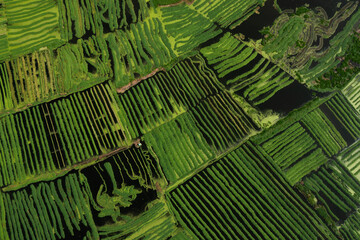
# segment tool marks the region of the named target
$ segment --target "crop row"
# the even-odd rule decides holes
[[[88,196],[92,211],[94,213],[94,220],[97,226],[103,226],[104,221],[111,223],[118,223],[119,217],[123,214],[123,209],[127,208],[127,212],[140,212],[139,205],[133,206],[133,201],[141,194],[142,202],[140,203],[144,206],[150,202],[156,189],[161,192],[161,173],[158,163],[148,151],[145,145],[141,145],[120,152],[104,160],[84,168],[79,171],[79,177],[83,186],[84,193]],[[121,229],[121,224],[116,224],[112,230]],[[135,220],[132,217],[128,216],[128,220]]]
[[[9,48],[7,36],[7,28],[6,24],[7,20],[5,12],[5,8],[3,4],[1,7],[0,5],[0,32],[2,33],[0,36],[0,61],[9,58],[10,53]]]
[[[327,162],[328,162],[328,158],[323,153],[322,149],[318,148],[317,148],[308,155],[303,158],[299,161],[294,164],[292,167],[285,172],[285,176],[291,185],[295,185],[295,183],[299,182],[303,177],[307,175],[311,172],[316,170],[321,166]]]
[[[347,86],[342,89],[342,92],[343,94],[355,109],[360,113],[360,73],[353,78],[353,79]]]
[[[197,127],[194,120],[190,114],[185,113],[173,120],[153,130],[145,135],[145,142],[150,145],[158,157],[165,175],[170,182],[170,184],[192,172],[205,162],[214,157],[214,153],[206,141]]]
[[[256,128],[255,125],[248,115],[244,111],[240,105],[230,94],[224,92],[214,96],[212,96],[202,102],[191,111],[192,116],[196,119],[196,124],[209,144],[215,151],[220,153],[224,151],[234,144],[239,142]]]
[[[199,51],[204,55],[208,62],[215,70],[218,74],[219,78],[224,78],[228,87],[235,92],[244,89],[243,95],[247,100],[252,102],[256,105],[263,103],[273,96],[277,92],[292,83],[293,79],[286,73],[266,59],[259,55],[254,49],[247,46],[227,32],[220,40],[220,41],[212,45],[203,48]],[[232,77],[234,75],[237,77]]]
[[[158,202],[148,210],[141,214],[138,218],[129,220],[125,224],[117,225],[107,225],[99,227],[99,234],[102,239],[107,240],[126,239],[124,238],[135,239],[155,239],[162,240],[169,239],[173,233],[177,230],[174,219],[168,213],[168,209],[164,203]],[[185,234],[184,237],[188,237]]]
[[[353,145],[350,146],[339,154],[337,157],[337,159],[344,164],[355,177],[360,180],[360,151],[359,147],[360,141],[356,141]]]
[[[322,150],[315,141],[310,134],[306,132],[306,131],[298,121],[287,128],[261,144],[262,148],[271,156],[275,164],[280,167],[289,183],[293,185],[311,172],[315,170],[328,161]]]
[[[174,218],[167,214],[168,210],[163,203],[156,204],[139,217],[127,217],[128,224],[119,223],[112,225],[103,225],[104,220],[110,222],[110,217],[115,216],[115,222],[120,214],[120,209],[131,206],[132,202],[143,189],[156,189],[155,181],[160,178],[159,167],[153,157],[149,155],[148,150],[143,146],[139,148],[132,148],[116,154],[108,159],[85,168],[50,181],[31,184],[22,189],[8,192],[0,192],[0,222],[1,226],[0,237],[13,240],[30,239],[98,239],[100,233],[102,239],[114,239],[113,235],[116,233],[118,237],[130,234],[136,235],[141,226],[144,230],[157,226],[151,221],[156,218],[159,231],[152,233],[145,231],[141,234],[145,236],[160,235],[164,234],[168,236],[176,230]],[[161,232],[162,227],[167,228],[168,233]]]
[[[24,89],[33,88],[49,89],[37,83],[37,79],[44,81],[39,75],[43,72],[49,77],[54,77],[54,92],[63,93],[60,89],[72,90],[80,84],[82,89],[84,89],[83,79],[88,82],[87,87],[102,80],[110,78],[112,74],[110,66],[108,43],[112,54],[119,58],[114,60],[115,79],[118,87],[123,82],[128,83],[128,77],[144,76],[152,71],[155,67],[165,65],[175,56],[161,24],[158,19],[145,21],[148,15],[148,6],[145,0],[133,1],[109,1],[93,3],[89,1],[65,1],[40,1],[21,4],[17,2],[7,1],[0,7],[7,17],[4,21],[8,23],[5,31],[8,35],[1,35],[6,37],[10,50],[4,51],[4,58],[0,57],[0,60],[25,54],[32,50],[37,50],[42,46],[52,49],[63,44],[63,40],[71,41],[71,43],[57,49],[54,58],[53,53],[44,60],[38,60],[47,63],[46,68],[35,63],[37,59],[36,54],[42,55],[42,50],[13,60],[12,69],[18,74],[14,84]],[[102,34],[108,31],[107,26],[111,32],[120,29],[116,33],[112,33],[107,36],[108,44],[105,40]],[[83,36],[87,36],[86,40],[78,39]],[[37,13],[31,16],[32,11]],[[24,102],[30,103],[30,99]],[[23,94],[20,90],[18,94]],[[147,64],[143,65],[146,60]],[[44,52],[48,52],[47,48]],[[88,83],[92,80],[92,84]]]
[[[318,53],[309,56],[310,58],[302,68],[298,72],[302,80],[308,84],[315,78],[319,77],[330,70],[338,65],[339,61],[337,57],[343,56],[347,49],[351,40],[350,34],[355,30],[354,27],[357,23],[360,16],[360,9],[358,8],[359,2],[349,2],[342,7],[342,9],[333,17],[336,18],[340,17],[343,21],[345,26],[339,32],[335,29],[340,25],[334,24],[330,20],[329,27],[329,33],[337,32],[337,34],[332,36],[329,42],[330,46],[326,49],[320,49],[323,50]],[[314,67],[312,63],[316,61],[316,65]],[[323,38],[328,38],[325,33]],[[312,56],[318,56],[315,58]]]
[[[107,31],[113,31],[116,29],[121,29],[127,27],[132,23],[145,20],[145,19],[149,14],[149,10],[145,0],[138,0],[132,1],[126,0],[116,1],[112,0],[108,1],[100,1],[94,2],[87,0],[74,0],[76,1],[68,0],[58,0],[59,21],[61,28],[61,35],[63,39],[68,40],[75,38],[80,38],[87,34],[95,35],[99,35]]]
[[[145,134],[145,140],[152,148],[158,157],[166,177],[172,183],[196,170],[198,167],[212,159],[218,154],[222,153],[235,144],[239,142],[254,130],[255,126],[251,119],[246,115],[238,103],[227,93],[222,92],[212,96],[210,96],[200,102],[195,106],[189,109],[189,111],[162,125]]]
[[[276,165],[280,167],[289,182],[293,185],[298,181],[327,162],[327,158],[333,156],[341,151],[356,139],[360,118],[351,110],[350,106],[342,95],[334,94],[324,102],[322,101],[316,104],[314,110],[309,107],[298,113],[294,112],[292,115],[297,115],[292,122],[281,123],[255,137],[255,142],[261,146],[273,160]],[[348,162],[347,164],[356,164],[351,167],[354,171],[357,166],[356,160],[344,160]],[[348,139],[349,136],[354,139]]]
[[[314,140],[311,137],[299,123],[294,124],[262,145],[268,154],[273,158],[275,163],[283,170],[288,168],[300,159],[305,155],[313,150],[317,147]]]
[[[325,97],[321,98],[316,98],[310,101],[305,104],[300,108],[294,110],[289,113],[286,118],[280,119],[276,124],[262,132],[252,137],[252,141],[257,144],[260,145],[266,141],[267,141],[272,138],[276,135],[288,128],[292,125],[301,120],[304,116],[308,114],[312,111],[317,108],[337,94],[338,93],[332,93]]]
[[[67,93],[84,89],[108,79],[112,76],[112,68],[110,65],[110,60],[107,43],[104,38],[92,36],[85,40],[82,39],[78,40],[76,44],[67,44],[61,47],[56,50],[56,56],[54,60],[53,66],[57,73],[55,73],[58,85],[62,85],[60,89]]]
[[[308,130],[311,135],[316,139],[318,143],[324,151],[328,156],[332,156],[347,146],[347,144],[341,135],[330,120],[325,115],[320,109],[316,109],[311,112],[303,117],[301,121]]]
[[[328,101],[325,104],[334,116],[336,120],[337,121],[338,121],[345,130],[351,137],[354,142],[360,135],[360,120],[359,116],[349,103],[345,98],[345,97],[340,94],[337,94],[332,98]]]
[[[159,171],[159,167],[157,161],[152,156],[147,149],[144,148],[145,144],[138,148],[131,148],[116,154],[101,162],[81,170],[81,174],[89,180],[87,187],[92,194],[91,195],[94,200],[96,198],[96,194],[102,185],[104,185],[104,189],[108,192],[112,192],[125,184],[129,185],[129,181],[131,183],[137,182],[142,187],[150,189],[155,189],[155,182],[161,177],[161,173]],[[94,178],[99,181],[93,181]]]
[[[254,13],[254,9],[266,1],[260,0],[247,0],[243,1],[231,0],[220,0],[214,1],[209,4],[209,2],[205,0],[197,0],[193,2],[192,8],[193,8],[208,18],[212,21],[215,22],[223,28],[228,28],[233,29],[239,25]]]
[[[5,67],[7,73],[1,73],[0,81],[5,83],[0,96],[0,108],[10,109],[16,107],[23,107],[30,103],[36,103],[75,91],[79,91],[110,78],[115,74],[115,82],[118,87],[125,85],[134,78],[148,74],[157,67],[168,64],[175,56],[159,19],[147,19],[149,6],[145,0],[133,1],[109,1],[93,3],[87,0],[83,1],[76,1],[60,0],[58,1],[42,1],[23,3],[8,1],[1,6],[0,11],[4,12],[6,27],[3,31],[10,50],[4,50],[4,57],[0,59],[11,58],[1,70],[3,72]],[[113,64],[114,72],[110,67],[109,51],[115,57]],[[54,54],[50,50],[63,44],[63,39],[71,42],[55,50]],[[105,37],[101,34],[109,31],[115,31]],[[86,40],[78,39],[86,35]],[[26,54],[32,49],[33,54]],[[41,95],[35,95],[40,91]],[[62,40],[60,42],[60,31]],[[31,12],[36,12],[35,16]]]
[[[278,151],[282,149],[289,142],[296,140],[296,138],[303,134],[304,134],[305,131],[300,124],[296,122],[278,133],[271,138],[260,143],[261,145],[268,154],[272,156]]]
[[[108,85],[99,85],[82,92],[80,92],[63,99],[37,106],[16,114],[7,116],[1,119],[0,124],[0,146],[2,154],[0,159],[1,163],[1,170],[0,185],[2,186],[21,182],[29,177],[73,165],[84,160],[103,153],[106,153],[115,148],[128,145],[130,140],[119,118],[116,114],[116,107],[114,98]]]
[[[318,171],[305,178],[304,183],[305,187],[309,189],[316,198],[318,203],[324,206],[326,210],[326,214],[320,214],[323,218],[327,215],[335,222],[342,221],[346,218],[348,214],[360,206],[360,200],[359,196],[360,190],[360,182],[337,161],[332,161],[330,164],[322,166]],[[322,220],[326,221],[328,220],[324,219]]]
[[[192,179],[170,192],[167,196],[175,215],[182,226],[190,230],[198,239],[330,239],[334,238],[327,227],[321,225],[320,221],[293,191],[270,162],[251,143],[244,145],[226,156],[218,162],[195,175]]]
[[[281,59],[288,51],[289,47],[295,47],[296,43],[297,42],[302,31],[304,30],[305,24],[304,20],[298,16],[294,16],[289,19],[282,25],[280,29],[276,29],[276,37],[268,41],[265,45],[262,50],[273,57],[276,60]]]
[[[200,51],[205,57],[210,65],[212,65],[218,74],[219,78],[223,78],[232,72],[245,66],[258,56],[257,52],[253,49],[248,47],[243,43],[234,37],[229,33],[225,33],[224,35],[218,42],[206,47],[202,48]],[[227,85],[236,82],[241,79],[242,76],[239,76],[238,79],[233,79],[226,82]]]
[[[202,58],[198,56],[193,58],[187,59],[175,65],[171,70],[164,72],[159,72],[155,75],[138,84],[119,96],[118,103],[123,116],[127,116],[127,125],[132,126],[133,129],[132,136],[139,136],[148,132],[164,123],[169,121],[175,117],[198,104],[203,99],[210,95],[214,95],[221,89],[215,75],[211,70],[207,68]]]
[[[360,237],[360,231],[359,233],[360,227],[360,215],[359,210],[357,210],[351,214],[345,221],[341,226],[341,227],[339,230],[343,238],[341,239],[348,240],[359,239]]]
[[[11,61],[7,61],[0,65],[1,79],[1,102],[0,109],[10,109],[23,103],[30,103],[57,93],[59,87],[54,75],[53,65],[51,52],[47,50],[44,50],[17,58]]]
[[[250,101],[255,105],[259,105],[265,102],[273,96],[280,90],[291,84],[293,80],[289,75],[276,66],[274,66],[268,70],[261,75],[257,80],[257,81],[252,84],[246,89],[244,93],[244,97]],[[235,92],[238,89],[233,88]]]
[[[56,98],[66,94],[86,88],[103,81],[107,79],[111,76],[111,70],[109,64],[108,53],[100,56],[99,52],[107,51],[107,46],[104,39],[94,37],[84,41],[80,39],[77,44],[67,44],[57,49],[55,54],[48,49],[41,50],[6,61],[0,65],[0,113],[5,113],[6,110],[20,109],[31,104],[36,104]]]
[[[88,196],[84,193],[77,174],[71,174],[66,177],[58,179],[49,183],[42,182],[36,185],[32,185],[27,189],[6,193],[0,195],[4,202],[4,210],[6,226],[6,230],[8,235],[11,240],[42,239],[64,239],[77,234],[81,231],[85,231],[87,236],[98,237],[97,229],[93,220]]]
[[[52,48],[58,47],[65,42],[60,38],[59,17],[56,1],[47,0],[45,1],[32,1],[28,0],[24,1],[15,1],[5,0],[3,5],[6,18],[6,28],[8,51],[9,55],[5,54],[0,56],[0,60],[4,60],[10,56],[17,56],[45,46]]]
[[[191,7],[181,4],[176,6],[170,7],[161,8],[161,12],[162,20],[164,24],[166,30],[169,35],[174,38],[175,42],[175,51],[180,54],[186,53],[196,48],[201,44],[221,34],[222,30],[218,29],[218,27],[207,18],[199,13],[194,9],[191,8]]]
[[[114,75],[115,79],[114,80],[116,87],[121,87],[127,84],[132,80],[138,77],[148,74],[156,68],[164,66],[170,63],[171,59],[176,57],[168,38],[159,19],[155,18],[150,18],[143,22],[134,24],[130,24],[129,29],[123,30],[118,30],[113,34],[111,34],[106,38],[109,43],[109,47],[113,57]]]

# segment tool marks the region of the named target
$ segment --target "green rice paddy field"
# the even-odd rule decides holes
[[[0,0],[0,240],[108,240],[129,239],[149,240],[232,239],[307,240],[327,239],[360,240],[360,2],[351,0],[240,0]]]

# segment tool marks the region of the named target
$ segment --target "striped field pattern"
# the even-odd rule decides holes
[[[218,29],[214,23],[204,16],[199,14],[193,9],[187,6],[182,5],[178,5],[170,8],[161,8],[161,13],[166,31],[174,38],[175,42],[175,52],[183,54],[194,49],[199,45],[221,34],[222,30]]]
[[[360,128],[359,77],[360,62],[359,1],[329,1],[325,4],[333,7],[333,15],[324,9],[323,0],[303,5],[294,2],[254,0],[0,0],[0,240],[230,240],[234,239],[275,240],[354,240],[359,238],[360,178]],[[285,10],[287,4],[298,6]]]
[[[98,216],[94,216],[95,211],[103,209],[103,203],[99,197],[90,190],[100,186],[119,191],[123,188],[124,179],[131,178],[133,183],[139,182],[141,186],[150,187],[154,185],[153,180],[159,177],[156,165],[149,156],[146,149],[130,149],[113,156],[104,162],[88,167],[79,172],[73,172],[67,175],[50,181],[31,184],[25,188],[15,191],[0,193],[0,206],[7,211],[1,216],[0,223],[8,225],[8,233],[11,239],[40,239],[98,239],[100,234],[102,239],[115,239],[111,235],[117,234],[115,238],[131,233],[137,235],[136,228],[149,228],[150,220],[157,219],[158,228],[167,227],[168,231],[163,233],[159,230],[154,236],[159,235],[167,237],[176,230],[174,219],[168,215],[168,210],[164,203],[158,203],[141,217],[132,219],[127,225],[97,227],[95,221],[99,221]],[[95,180],[97,185],[89,184]],[[123,190],[122,195],[127,193]]]
[[[207,168],[190,180],[169,193],[168,197],[175,214],[179,219],[181,224],[188,229],[199,239],[329,239],[333,238],[331,232],[324,226],[320,226],[320,221],[308,207],[303,204],[290,187],[268,160],[251,144],[246,144],[226,156],[215,164]]]
[[[218,24],[224,28],[228,28],[232,29],[239,25],[250,16],[253,14],[256,7],[266,2],[262,0],[247,0],[243,1],[229,0],[220,0],[211,2],[204,0],[195,0],[192,6],[194,9],[205,16]]]
[[[92,2],[88,0],[84,1],[78,0],[57,0],[58,4],[59,17],[60,25],[62,26],[61,33],[62,38],[68,40],[75,38],[80,38],[89,33],[96,35],[104,33],[104,28],[108,27],[110,31],[127,27],[131,24],[145,20],[149,13],[148,14],[149,9],[146,5],[146,0],[136,0],[132,1],[124,0],[116,1],[112,0],[108,1],[98,1]]]
[[[357,210],[349,216],[346,220],[341,226],[340,231],[344,237],[345,240],[358,239],[360,236],[358,229],[360,229],[360,214],[358,210]]]
[[[360,92],[359,85],[360,87],[359,81],[360,83],[360,76],[359,74],[354,77],[354,78],[347,86],[342,89],[342,92],[344,95],[355,109],[360,113],[360,95],[359,97]]]
[[[112,53],[114,62],[114,80],[116,87],[121,87],[127,84],[136,77],[143,76],[149,73],[159,67],[169,64],[172,58],[176,57],[175,54],[163,28],[163,24],[156,18],[151,18],[143,22],[130,25],[128,30],[122,31],[124,30],[115,31],[115,33],[108,36],[107,40],[109,43],[109,47]]]
[[[116,148],[128,146],[130,140],[127,132],[122,126],[121,121],[114,111],[114,97],[111,96],[108,85],[99,85],[88,90],[70,96],[70,97],[31,108],[19,113],[5,117],[0,120],[1,144],[2,153],[1,158],[1,170],[0,185],[3,186],[16,183],[20,183],[30,177],[61,169],[73,165],[90,158],[110,151]],[[5,159],[13,159],[13,161],[8,161]]]
[[[304,186],[312,192],[317,200],[319,205],[323,205],[326,213],[319,215],[324,218],[327,214],[334,222],[342,222],[346,219],[348,214],[353,213],[353,211],[359,208],[360,204],[360,200],[359,196],[360,190],[360,182],[340,163],[336,161],[333,161],[323,166],[315,173],[309,176],[304,179]],[[325,217],[324,221],[329,221]]]
[[[169,121],[177,116],[198,105],[200,101],[211,95],[217,94],[221,89],[221,85],[217,80],[215,74],[208,69],[200,56],[184,60],[177,64],[169,71],[163,72],[159,72],[153,76],[122,94],[119,94],[119,98],[118,102],[121,111],[121,115],[127,116],[127,124],[133,128],[133,136],[139,136],[146,133],[159,126]],[[202,69],[205,71],[198,71]],[[166,94],[161,94],[163,92]]]
[[[92,86],[109,79],[109,74],[111,74],[110,66],[107,62],[109,58],[96,58],[93,56],[104,50],[105,41],[95,37],[84,41],[80,41],[75,45],[67,44],[53,51],[47,48],[24,55],[0,64],[0,80],[1,84],[0,89],[0,115],[6,114],[12,111],[18,111],[30,106],[54,99]]]
[[[305,130],[300,123],[295,123],[283,131],[272,138],[259,145],[271,156],[277,166],[278,165],[283,171],[285,176],[291,185],[293,185],[306,175],[328,161],[328,160],[321,149],[315,141]]]
[[[188,114],[182,114],[182,115],[171,121],[165,124],[160,128],[155,129],[145,135],[145,140],[153,149],[159,158],[165,175],[169,181],[173,183],[180,178],[185,176],[215,156],[214,152],[206,142],[198,128],[196,126],[193,118]],[[172,139],[171,143],[168,139]]]
[[[337,158],[342,162],[355,177],[359,180],[360,180],[360,150],[359,146],[360,142],[358,141],[356,141],[356,142],[344,151],[339,154]]]
[[[304,125],[314,137],[327,155],[331,156],[337,153],[345,147],[347,146],[347,144],[333,124],[330,121],[320,109],[316,109],[305,116],[301,121]]]
[[[18,1],[4,0],[6,19],[7,17],[7,39],[9,51],[11,56],[15,56],[32,51],[34,49],[47,46],[52,48],[57,47],[63,43],[60,36],[59,15],[56,1],[49,0],[41,1],[30,1],[32,0]]]
[[[225,85],[234,91],[244,90],[243,96],[249,101],[253,102],[254,105],[258,105],[266,101],[274,95],[275,93],[289,85],[293,82],[292,78],[278,67],[257,53],[255,49],[249,47],[245,44],[237,39],[229,33],[226,33],[220,40],[220,41],[204,48],[200,50],[210,65],[214,68],[220,79],[223,79]],[[250,68],[249,69],[249,65],[254,67]]]
[[[359,138],[360,134],[360,121],[359,114],[355,111],[354,110],[350,104],[343,95],[339,94],[337,94],[323,105],[327,106],[325,107],[330,110],[332,117],[333,115],[336,119],[350,136],[351,136],[352,141],[354,141]]]
[[[213,147],[216,152],[223,152],[234,144],[240,142],[248,135],[252,134],[255,129],[255,125],[248,115],[244,111],[238,102],[228,93],[224,92],[210,97],[196,106],[192,112],[191,112],[196,120],[196,124],[207,140],[209,145]],[[227,104],[225,108],[223,104]]]
[[[68,237],[79,231],[86,229],[86,235],[97,238],[98,234],[92,217],[89,199],[82,189],[79,178],[76,174],[70,174],[65,179],[61,179],[48,183],[40,183],[37,185],[31,185],[28,190],[21,190],[16,192],[6,193],[3,194],[4,204],[6,211],[6,220],[11,227],[8,230],[11,239],[17,239],[21,240],[32,239],[55,239]]]

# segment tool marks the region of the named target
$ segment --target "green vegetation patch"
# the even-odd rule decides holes
[[[334,125],[324,113],[324,112],[319,109],[316,109],[302,118],[301,122],[306,128],[312,136],[316,139],[318,143],[324,151],[328,156],[332,156],[337,153],[341,150],[348,146],[346,142],[341,135]]]
[[[355,143],[345,150],[340,153],[337,157],[342,164],[347,167],[350,172],[360,181],[360,149],[359,147],[360,141],[356,141]]]
[[[117,88],[124,86],[133,80],[140,77],[149,74],[157,68],[162,67],[170,63],[172,59],[176,57],[162,24],[157,18],[151,18],[136,24],[131,24],[127,30],[122,30],[116,31],[108,36],[107,39],[113,57],[114,75],[114,83]]]
[[[106,43],[104,39],[99,37],[92,37],[87,40],[78,40],[76,44],[67,44],[57,49],[56,53],[56,57],[54,60],[55,76],[57,81],[57,85],[60,85],[59,92],[68,93],[85,89],[109,79],[112,75],[112,71],[110,65],[109,55]]]
[[[264,55],[269,56],[271,60],[280,66],[300,81],[311,87],[324,90],[337,89],[342,86],[351,79],[356,69],[346,64],[351,63],[350,58],[356,57],[349,52],[355,52],[356,44],[351,44],[351,37],[349,37],[353,32],[360,15],[360,11],[358,8],[358,2],[350,1],[332,16],[328,17],[325,11],[321,7],[314,10],[310,10],[303,7],[298,8],[296,12],[285,12],[276,19],[273,26],[265,28],[261,31],[265,37],[261,41],[261,46],[257,43],[254,44],[264,51]],[[343,61],[342,56],[347,56],[350,61]],[[340,28],[341,24],[345,24],[344,28]],[[352,51],[349,47],[352,46]]]
[[[171,185],[181,178],[185,177],[201,166],[213,159],[227,150],[235,144],[241,141],[254,131],[255,126],[252,121],[241,108],[241,107],[228,93],[220,93],[214,96],[211,96],[202,101],[196,106],[190,109],[189,112],[183,114],[151,131],[144,136],[145,141],[152,147],[159,160],[165,174]],[[221,103],[226,104],[226,109]]]
[[[6,221],[9,227],[9,235],[10,239],[17,239],[21,240],[32,239],[54,239],[70,237],[83,229],[89,237],[98,238],[99,236],[92,216],[89,199],[82,189],[81,179],[75,174],[71,174],[64,178],[60,178],[50,183],[42,182],[36,185],[30,185],[28,191],[24,189],[16,192],[4,193],[3,196],[6,217]]]
[[[340,124],[345,131],[351,136],[352,140],[353,141],[354,141],[359,138],[360,134],[360,117],[352,107],[350,104],[343,95],[339,94],[337,94],[332,98],[324,104],[331,112],[335,118]]]
[[[260,145],[272,158],[275,164],[280,167],[290,184],[293,185],[312,171],[316,169],[327,161],[326,157],[315,141],[306,131],[301,124],[297,122],[286,129]]]
[[[346,98],[357,111],[359,114],[360,112],[360,95],[359,97],[360,91],[360,74],[357,74],[352,80],[351,82],[350,82],[341,90],[343,94]]]
[[[196,124],[209,144],[219,155],[234,145],[244,140],[248,136],[254,133],[256,126],[250,117],[244,111],[239,103],[227,92],[222,92],[222,93],[209,97],[194,108],[191,112],[192,116],[196,119]]]
[[[149,206],[142,198],[142,203],[147,204],[147,211],[137,216],[125,213],[134,203],[139,194],[149,194],[149,190],[154,192],[157,186],[161,188],[160,172],[157,164],[144,146],[138,146],[119,153],[106,160],[51,180],[29,185],[21,189],[0,194],[0,204],[2,212],[0,223],[8,228],[8,232],[0,231],[1,236],[6,236],[2,239],[7,239],[7,235],[12,239],[26,240],[31,239],[67,239],[71,238],[86,239],[115,239],[132,234],[133,237],[139,236],[160,237],[164,239],[174,234],[177,229],[174,218],[170,215],[166,204],[161,201],[154,201],[148,200]]]
[[[202,100],[211,95],[217,94],[222,88],[215,75],[206,65],[204,60],[198,55],[192,58],[188,58],[180,62],[168,71],[164,72],[160,72],[142,82],[128,90],[123,94],[119,94],[118,103],[121,111],[120,115],[126,119],[127,125],[132,126],[133,130],[132,136],[136,137],[140,136],[165,123],[195,106]]]
[[[165,203],[161,202],[153,203],[153,205],[149,210],[145,211],[139,216],[133,219],[129,219],[123,223],[119,223],[111,225],[103,226],[98,228],[101,239],[107,240],[126,239],[124,238],[135,239],[154,239],[165,240],[170,238],[177,230],[176,222],[172,216],[170,215],[167,207]],[[188,235],[182,235],[188,239]]]
[[[359,76],[360,65],[359,1],[351,1],[337,4],[337,12],[330,17],[321,6],[310,10],[307,5],[291,10],[284,10],[271,27],[262,29],[263,38],[255,42],[238,33],[242,28],[236,28],[245,21],[255,19],[254,28],[276,14],[269,4],[259,12],[266,0],[53,0],[0,0],[0,240],[106,239],[182,239],[355,239],[359,238],[360,176],[360,125]],[[284,116],[265,109],[281,109],[269,103],[287,90],[294,91],[294,79],[327,93],[313,91],[287,96],[299,102],[306,101],[312,92],[312,101]],[[263,14],[257,18],[252,14]]]
[[[336,161],[332,161],[322,167],[315,173],[305,178],[305,180],[296,187],[305,195],[309,203],[328,226],[338,235],[340,234],[336,226],[337,223],[346,219],[348,214],[350,214],[360,206],[360,182],[340,163]]]
[[[315,238],[322,239],[331,239],[335,237],[326,226],[322,225],[321,221],[312,210],[307,207],[286,182],[277,169],[272,165],[271,161],[260,152],[251,143],[247,143],[227,155],[216,163],[208,167],[180,186],[167,194],[172,210],[181,225],[192,232],[198,239],[212,239],[216,238],[227,239],[311,239]]]
[[[60,35],[59,15],[58,8],[56,1],[49,0],[41,1],[15,1],[5,0],[4,2],[6,18],[6,30],[8,50],[11,57],[18,56],[38,49],[45,46],[52,49],[58,47],[64,43]],[[2,60],[9,56],[5,55],[0,55],[0,59]]]
[[[301,17],[297,16],[293,16],[286,21],[277,31],[277,35],[270,40],[268,35],[266,39],[266,43],[262,50],[273,57],[276,60],[282,58],[287,51],[291,47],[295,47],[299,38],[299,36],[305,26],[305,22]]]
[[[258,105],[265,102],[279,91],[292,83],[293,79],[285,72],[257,53],[255,49],[249,47],[229,33],[226,33],[218,42],[203,48],[200,51],[207,60],[210,65],[214,68],[219,77],[230,90],[236,92],[240,90],[244,90],[243,97],[254,105]],[[254,67],[250,68],[249,69],[249,65]]]
[[[132,1],[124,0],[114,1],[116,0],[89,2],[91,1],[69,0],[57,0],[59,8],[59,17],[61,29],[61,34],[62,38],[68,41],[73,39],[80,38],[88,34],[97,35],[97,36],[101,35],[106,31],[114,31],[117,29],[122,29],[130,26],[130,24],[143,21],[149,16],[149,10],[146,0],[136,0]]]
[[[166,5],[178,3],[182,1],[183,0],[150,0],[154,6],[155,7],[159,6],[160,5]]]
[[[335,67],[331,69],[316,80],[318,87],[322,89],[341,89],[354,78],[356,74],[360,73],[360,34],[355,32],[349,38],[352,40],[348,42],[347,46],[345,45],[346,49],[347,49],[343,56],[336,58],[341,62]]]
[[[180,54],[184,54],[188,52],[192,51],[196,48],[201,44],[217,36],[222,33],[222,30],[220,29],[212,22],[207,18],[188,6],[183,4],[172,7],[161,8],[161,16],[167,33],[174,39],[175,43],[175,51]]]
[[[280,120],[276,125],[251,138],[255,143],[262,147],[273,160],[276,165],[281,169],[291,185],[293,185],[328,161],[328,157],[334,156],[348,146],[349,142],[357,140],[359,117],[349,110],[349,105],[342,95],[336,94],[326,99],[320,101],[316,100],[302,108],[291,113],[287,118]]]
[[[0,64],[0,80],[2,87],[0,94],[0,115],[4,115],[10,112],[15,112],[20,110],[27,106],[37,105],[44,102],[48,101],[85,89],[109,79],[112,74],[107,46],[105,40],[97,37],[92,37],[86,40],[81,39],[75,44],[67,44],[53,51],[47,48],[6,61]]]
[[[360,232],[359,234],[360,226],[360,215],[359,210],[357,210],[351,214],[345,221],[341,226],[341,227],[339,230],[344,240],[349,240],[356,239],[360,238]]]
[[[201,133],[195,124],[195,122],[191,115],[185,113],[173,120],[151,131],[144,136],[145,140],[155,153],[159,159],[161,165],[165,175],[171,184],[176,182],[180,178],[184,177],[192,172],[207,161],[215,157],[214,152],[206,142]]]
[[[246,0],[242,1],[232,0],[217,0],[212,2],[212,4],[208,4],[208,0],[195,0],[193,4],[190,7],[194,9],[208,18],[213,22],[215,22],[223,28],[228,28],[233,29],[239,25],[248,18],[252,15],[255,14],[255,10],[260,6],[264,4],[265,0]]]
[[[10,56],[9,46],[7,34],[7,26],[6,24],[7,20],[5,10],[5,8],[3,4],[1,7],[0,5],[0,60],[4,60],[9,58]]]
[[[111,151],[117,148],[129,146],[131,140],[118,115],[114,97],[108,85],[98,85],[87,90],[56,101],[31,108],[13,115],[9,115],[0,119],[0,138],[2,153],[0,157],[1,168],[0,185],[4,186],[12,184],[22,184],[38,175],[42,175],[75,165],[83,161]]]

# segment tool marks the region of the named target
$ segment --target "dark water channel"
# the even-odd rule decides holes
[[[270,109],[276,112],[286,115],[291,111],[302,106],[304,104],[312,99],[313,95],[312,91],[307,88],[303,85],[296,81],[293,82],[293,83],[277,92],[274,96],[262,104],[258,105],[258,108],[263,111]]]
[[[345,128],[331,111],[325,104],[322,104],[320,107],[321,110],[332,123],[339,132],[344,139],[347,143],[348,147],[349,146],[356,141],[355,140]]]
[[[251,39],[257,40],[262,38],[262,34],[259,31],[265,27],[267,26],[271,26],[277,17],[281,14],[275,9],[274,4],[274,0],[267,0],[263,8],[262,6],[259,10],[259,14],[254,14],[234,29],[230,31],[235,34],[241,33],[245,36],[246,40]]]

